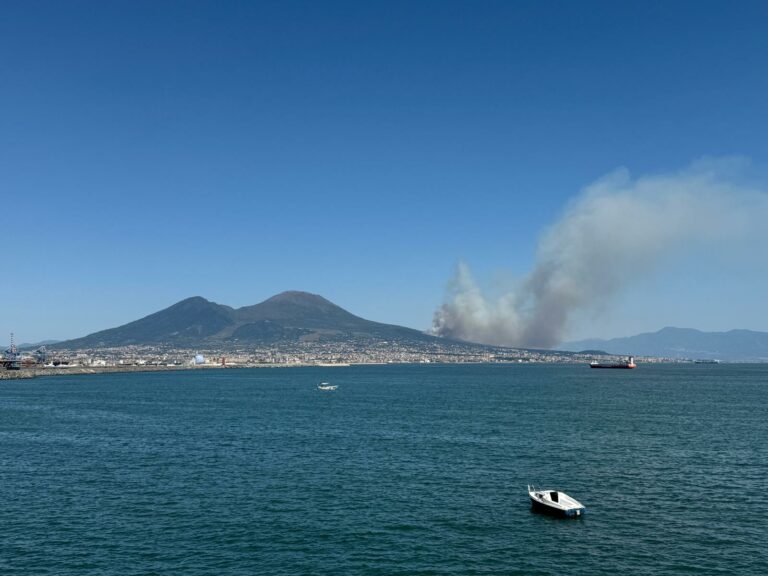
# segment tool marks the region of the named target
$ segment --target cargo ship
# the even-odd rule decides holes
[[[634,362],[634,356],[629,356],[626,362],[612,363],[601,363],[596,361],[590,362],[590,368],[616,369],[632,369],[636,368],[636,364]]]

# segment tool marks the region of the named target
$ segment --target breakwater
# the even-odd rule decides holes
[[[123,366],[101,366],[97,367],[83,366],[59,367],[28,367],[17,370],[0,370],[0,380],[26,379],[45,376],[69,375],[98,374],[133,372],[152,372],[207,369],[215,368],[220,370],[222,366],[140,366],[127,365]]]

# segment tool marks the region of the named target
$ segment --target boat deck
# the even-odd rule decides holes
[[[542,490],[529,487],[529,496],[534,507],[546,512],[561,514],[568,516],[579,516],[584,512],[585,508],[581,503],[563,492],[551,490]]]

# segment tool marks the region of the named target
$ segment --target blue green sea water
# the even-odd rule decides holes
[[[288,574],[412,575],[443,574],[768,574],[768,365],[643,365],[635,371],[598,371],[576,365],[428,365],[190,371],[57,377],[0,382],[0,573],[7,575],[58,574],[140,575],[151,574],[219,575]],[[525,490],[529,483],[563,490],[587,505],[587,516],[575,521],[532,514]],[[339,385],[335,393],[316,390],[320,380]]]

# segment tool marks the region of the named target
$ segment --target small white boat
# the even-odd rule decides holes
[[[318,390],[327,391],[333,391],[337,389],[338,385],[330,385],[330,384],[326,382],[321,382],[323,383],[318,384],[317,388]]]
[[[563,492],[552,490],[546,490],[538,489],[533,486],[529,485],[528,490],[533,510],[539,512],[560,516],[571,517],[578,517],[583,515],[586,509],[581,503]]]

